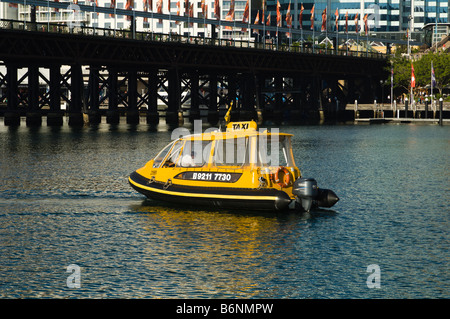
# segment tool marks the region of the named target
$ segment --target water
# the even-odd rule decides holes
[[[127,176],[140,167],[170,141],[170,133],[162,126],[159,132],[151,132],[146,125],[132,126],[121,124],[115,127],[106,124],[78,129],[68,127],[8,128],[0,124],[0,298],[449,298],[450,279],[449,266],[449,127],[411,125],[282,127],[281,131],[296,134],[293,142],[295,159],[304,176],[315,177],[321,187],[333,189],[341,199],[332,209],[306,213],[255,213],[247,211],[221,211],[185,208],[148,201],[128,186]],[[80,288],[69,288],[67,267],[72,263],[80,267]],[[380,288],[369,288],[367,266],[378,264]]]

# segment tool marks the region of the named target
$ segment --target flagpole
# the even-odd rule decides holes
[[[335,14],[335,19],[336,37],[336,45],[335,54],[338,55],[339,51],[339,12],[337,7]]]
[[[248,24],[248,28],[249,32],[248,37],[248,46],[250,47],[251,30],[250,26],[251,22],[251,2],[253,1],[249,0],[249,9]]]
[[[171,0],[168,0],[168,4],[169,16],[169,40],[171,40],[171,9],[170,11],[171,7]]]
[[[393,97],[394,99],[393,94],[393,80],[394,70],[392,65],[391,68],[391,110],[393,110]]]
[[[326,9],[325,16],[325,28],[326,38],[325,42],[326,48],[325,46],[326,50],[325,51],[327,55],[328,42],[327,27],[327,17],[328,11],[326,6],[325,11]]]
[[[431,59],[431,93],[430,95],[431,105],[433,105],[433,62]]]

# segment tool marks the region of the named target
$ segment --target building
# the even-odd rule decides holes
[[[438,22],[439,23],[448,23],[450,19],[449,3],[448,0],[334,0],[267,0],[267,11],[276,12],[276,2],[280,1],[281,11],[284,17],[286,13],[289,3],[291,3],[291,11],[293,11],[293,26],[297,27],[301,5],[304,7],[302,25],[304,29],[310,30],[311,26],[311,10],[314,4],[314,27],[316,31],[320,31],[322,23],[322,14],[327,7],[327,32],[335,32],[336,8],[338,11],[338,23],[340,32],[345,32],[347,22],[347,28],[348,32],[356,32],[355,18],[357,17],[358,27],[360,31],[364,32],[364,23],[363,19],[366,14],[368,18],[368,25],[370,34],[375,34],[382,37],[388,37],[391,39],[400,39],[405,38],[407,30],[412,30],[411,34],[412,38],[419,41],[423,40],[423,34],[422,29],[426,24]],[[283,27],[286,23],[283,19]]]
[[[254,23],[258,10],[261,22],[264,5],[265,21],[270,14],[272,27],[276,25],[276,7],[277,1],[281,4],[282,26],[287,27],[286,13],[290,4],[293,28],[299,28],[299,20],[300,8],[304,6],[302,28],[309,31],[311,27],[311,10],[314,4],[314,30],[321,31],[322,14],[327,7],[327,32],[336,32],[335,22],[337,9],[339,32],[345,32],[347,26],[348,32],[356,32],[355,20],[357,16],[358,30],[364,33],[364,22],[363,17],[367,15],[370,34],[383,38],[396,39],[405,39],[408,29],[413,40],[424,41],[423,26],[432,23],[450,23],[450,17],[449,4],[448,0],[302,0],[251,0],[249,4],[251,15],[250,22]],[[149,32],[211,37],[210,29],[201,24],[180,23],[164,21],[160,24],[157,18],[145,20],[139,17],[136,21],[136,30]],[[81,12],[78,18],[82,25],[101,28],[120,29],[130,29],[130,22],[126,16]],[[170,0],[170,12],[168,6],[168,0],[162,0],[162,13],[169,14],[174,18],[178,15],[184,16],[188,15],[198,18],[204,18],[202,0]],[[67,9],[56,10],[51,8],[39,7],[36,11],[36,22],[69,23],[74,19],[73,10]],[[6,3],[1,3],[0,18],[5,19],[15,19],[30,21],[31,6],[18,5],[17,9]],[[222,27],[217,29],[221,38],[248,38],[250,32],[243,32],[238,28],[226,28]],[[134,0],[134,6],[136,10],[145,11],[146,4],[152,2],[153,8],[147,8],[147,12],[157,12],[159,0]],[[242,21],[247,0],[234,0],[234,21],[238,22]],[[79,4],[111,8],[111,0],[73,0]],[[220,19],[225,21],[227,15],[230,11],[230,0],[219,0],[220,10]],[[216,19],[214,10],[215,0],[203,0],[208,7],[206,18]],[[127,0],[115,0],[117,9],[125,9],[127,5]],[[60,2],[67,2],[67,6],[72,5],[73,1],[60,0]]]
[[[136,18],[136,31],[140,31],[169,34],[167,33],[195,36],[210,36],[210,29],[202,24],[196,24],[185,22],[176,22],[177,15],[201,18],[216,19],[214,9],[215,0],[203,0],[208,8],[205,16],[201,0],[170,0],[170,11],[167,0],[162,0],[161,13],[170,15],[173,19],[171,22],[164,20],[160,23],[159,19],[154,19],[150,18],[145,21],[141,18]],[[124,15],[113,15],[91,12],[81,12],[74,14],[73,9],[75,4],[86,5],[90,5],[95,9],[97,6],[111,8],[111,0],[95,0],[97,1],[85,0],[71,1],[59,0],[63,3],[67,2],[68,9],[55,10],[54,8],[40,7],[36,8],[36,22],[45,23],[61,23],[59,24],[79,23],[84,26],[111,29],[130,29],[130,20]],[[31,6],[24,6],[19,4],[17,7],[12,7],[7,3],[1,3],[0,19],[10,19],[24,21],[31,21]],[[145,0],[134,0],[134,8],[139,11],[158,12],[158,0],[149,1]],[[235,28],[227,29],[223,27],[217,30],[220,37],[226,38],[231,37],[248,38],[249,32],[242,32],[240,28]],[[235,0],[234,21],[238,22],[242,22],[247,0]],[[219,0],[221,20],[224,20],[230,10],[230,0]],[[127,0],[116,0],[116,9],[127,9]],[[153,9],[147,5],[152,1]]]

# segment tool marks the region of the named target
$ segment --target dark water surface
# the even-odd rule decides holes
[[[331,211],[317,211],[310,214],[290,213],[281,214],[240,211],[221,211],[185,208],[148,201],[129,187],[127,178],[130,173],[143,165],[170,141],[170,134],[162,125],[159,132],[151,132],[146,125],[132,126],[121,124],[115,127],[106,124],[78,129],[43,127],[35,129],[22,126],[14,130],[0,124],[0,298],[450,298],[449,205],[450,127],[410,125],[281,127],[281,131],[293,133],[294,155],[303,175],[315,177],[321,187],[333,189],[341,199]],[[80,288],[69,288],[67,267],[72,264],[80,266]],[[367,266],[378,264],[380,288],[369,288]]]

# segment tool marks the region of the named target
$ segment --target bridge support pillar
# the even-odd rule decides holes
[[[128,107],[126,116],[126,120],[128,124],[139,124],[139,111],[137,107],[137,70],[135,69],[130,69],[128,72]]]
[[[110,67],[108,70],[108,109],[106,113],[106,123],[111,124],[117,125],[120,121],[120,115],[118,109],[118,88],[117,84],[118,78],[118,73],[116,68]]]
[[[178,114],[180,107],[180,80],[178,74],[178,70],[174,68],[168,70],[168,108],[166,112],[166,124],[171,125],[177,126],[179,122]]]
[[[209,99],[208,112],[207,119],[210,125],[216,125],[219,121],[219,115],[217,107],[217,95],[218,97],[217,88],[217,74],[213,72],[212,71],[209,75]]]
[[[99,110],[99,68],[95,66],[90,66],[89,87],[89,102],[90,100],[88,114],[90,124],[99,124],[101,121],[101,116]]]
[[[232,101],[233,103],[233,109],[230,116],[231,117],[231,121],[238,121],[239,119],[239,110],[236,108],[238,107],[237,102],[238,104],[237,97],[237,78],[236,74],[233,73],[228,76],[228,104],[229,106]]]
[[[58,65],[54,65],[50,66],[50,111],[47,115],[47,126],[63,126],[63,113],[61,110],[61,91],[60,87],[61,81],[61,67],[58,63]]]
[[[7,80],[7,109],[4,115],[4,122],[5,126],[16,126],[20,125],[20,114],[17,108],[18,106],[18,92],[17,73],[17,69],[18,71],[17,65],[13,64],[7,64],[7,76],[6,74]]]
[[[301,90],[302,83],[301,79],[297,76],[293,76],[293,85],[292,102],[292,106],[290,110],[289,119],[291,123],[297,124],[301,123],[302,119],[301,108],[302,107],[301,94],[300,90]]]
[[[201,118],[200,116],[199,103],[199,77],[198,72],[195,70],[190,73],[191,91],[191,102],[189,118],[190,122],[192,122]]]
[[[148,94],[147,99],[148,97],[147,103],[148,107],[147,118],[147,123],[151,125],[158,125],[159,121],[159,116],[157,107],[158,99],[157,91],[158,89],[158,77],[157,75],[158,69],[154,68],[149,69],[148,82]]]
[[[27,126],[42,126],[42,117],[39,106],[39,67],[36,65],[30,65],[28,68],[28,109],[26,113],[26,122]]]
[[[283,77],[280,75],[276,75],[275,78],[275,107],[274,107],[271,120],[277,124],[281,124],[283,120],[283,97],[281,92],[283,91]]]
[[[240,116],[240,120],[244,121],[257,120],[255,116],[255,87],[254,78],[253,74],[248,73],[242,74],[241,81],[241,85],[242,105],[239,116]]]
[[[71,66],[71,103],[69,107],[69,126],[83,126],[84,122],[82,111],[83,95],[83,86],[84,88],[83,80],[82,67],[79,63]]]

